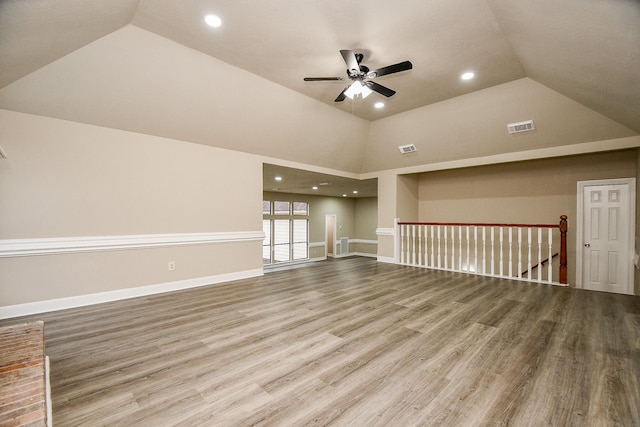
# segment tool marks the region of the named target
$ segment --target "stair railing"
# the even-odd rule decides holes
[[[509,224],[487,223],[403,222],[396,222],[396,263],[405,265],[460,272],[543,283],[567,285],[567,253],[566,249],[567,215],[562,215],[558,224]],[[556,253],[560,253],[557,274],[552,266]]]

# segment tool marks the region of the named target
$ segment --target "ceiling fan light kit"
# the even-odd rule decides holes
[[[362,82],[358,80],[353,82],[344,93],[348,98],[353,99],[359,94],[363,99],[372,93],[372,90],[362,83]]]
[[[342,102],[346,98],[354,99],[359,95],[364,99],[374,91],[386,97],[392,97],[396,92],[371,80],[375,78],[412,69],[412,62],[406,61],[377,69],[372,71],[367,66],[360,64],[363,58],[363,54],[354,52],[351,50],[341,50],[340,52],[347,66],[347,77],[305,77],[303,81],[337,81],[350,80],[349,84],[338,96],[334,102]]]

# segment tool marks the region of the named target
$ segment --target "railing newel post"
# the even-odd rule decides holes
[[[559,228],[560,230],[560,259],[559,276],[559,280],[560,284],[567,284],[567,256],[566,239],[568,226],[567,219],[567,215],[561,215],[560,218]]]

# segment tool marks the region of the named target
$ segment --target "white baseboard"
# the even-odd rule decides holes
[[[390,257],[378,256],[377,259],[378,262],[386,263],[395,264],[396,262],[394,257]]]
[[[362,257],[366,257],[377,258],[377,254],[373,253],[356,252],[352,252],[351,255],[359,256]]]
[[[145,286],[69,297],[0,307],[0,319],[5,319],[61,310],[97,304],[181,290],[205,286],[249,278],[263,276],[263,268],[257,269],[216,275]]]
[[[283,263],[266,265],[263,267],[265,272],[284,270],[287,270],[297,266],[301,266],[307,264],[320,261],[324,261],[328,258],[323,256],[324,257],[317,257],[301,260],[290,262],[285,262]]]
[[[335,258],[340,258],[356,256],[367,257],[373,257],[373,258],[377,257],[377,254],[360,252],[347,252],[349,253],[340,254],[336,254],[332,257]]]

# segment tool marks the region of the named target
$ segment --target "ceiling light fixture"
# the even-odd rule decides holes
[[[355,80],[350,86],[344,93],[348,97],[353,100],[357,95],[361,95],[363,99],[372,93],[372,90],[370,89],[359,80]]]
[[[374,105],[375,108],[379,109],[383,108],[385,104],[382,102],[376,102]]]
[[[357,190],[353,190],[353,194],[358,194],[358,191]]]
[[[221,18],[215,15],[209,14],[211,15],[206,15],[204,19],[207,25],[216,28],[221,26],[222,22]]]
[[[342,197],[347,197],[347,194],[343,194]]]
[[[281,176],[277,176],[273,179],[275,179],[275,181],[282,181],[282,177]]]
[[[462,74],[461,77],[462,80],[469,80],[474,78],[475,74],[472,72],[466,72]]]
[[[318,190],[318,187],[317,186],[313,186],[312,189],[314,190]]]

